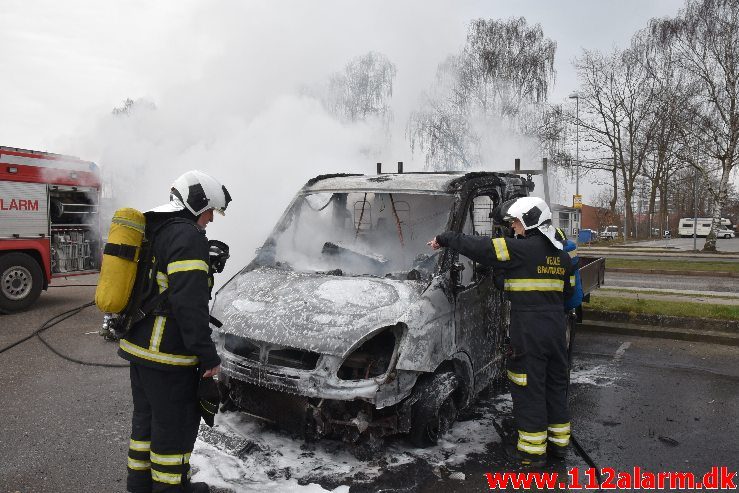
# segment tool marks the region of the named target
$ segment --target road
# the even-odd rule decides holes
[[[636,465],[656,471],[683,469],[703,474],[710,466],[728,462],[736,470],[737,445],[735,425],[739,419],[739,348],[697,343],[584,333],[577,335],[571,399],[575,435],[599,466],[623,469]],[[350,484],[352,493],[366,491],[487,491],[483,473],[508,468],[492,421],[510,415],[510,397],[506,394],[487,393],[434,449],[411,449],[403,440],[390,440],[384,452],[372,462],[358,462],[340,443],[328,441],[307,444],[234,413],[219,415],[216,429],[203,428],[192,460],[199,478],[221,485],[215,492],[322,492],[320,486],[300,486],[315,482],[328,490]],[[0,427],[0,492],[47,493],[123,491],[130,410],[127,369],[83,366],[60,359],[35,338],[0,354],[0,395],[4,409]],[[93,307],[89,309],[49,330],[45,336],[59,351],[87,361],[121,363],[114,346],[95,334],[101,317]],[[0,317],[0,349],[33,332],[38,325],[55,314],[91,300],[93,289],[88,287],[53,288],[29,313]],[[585,467],[583,460],[572,453],[566,462],[549,468],[558,472],[574,466]]]
[[[661,239],[659,240],[649,240],[636,242],[632,244],[637,247],[660,247],[675,248],[681,250],[693,250],[694,238],[673,238],[668,240]],[[717,239],[717,249],[721,252],[739,252],[739,239],[735,238],[729,239]],[[697,238],[696,245],[698,250],[702,249],[705,242],[705,238]]]

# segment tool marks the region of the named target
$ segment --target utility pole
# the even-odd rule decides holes
[[[574,93],[569,96],[569,99],[575,99],[576,101],[576,158],[576,195],[579,196],[579,169],[580,165],[579,156],[579,94]]]
[[[697,252],[697,224],[698,214],[697,201],[698,179],[698,172],[697,167],[694,171],[694,216],[693,220],[694,224],[693,241],[693,250]]]

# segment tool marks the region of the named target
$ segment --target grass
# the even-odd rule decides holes
[[[590,303],[583,304],[584,310],[628,312],[638,314],[651,314],[695,318],[706,318],[728,320],[739,320],[739,305],[720,305],[701,302],[702,303],[637,299],[612,297],[600,297],[593,295]]]
[[[629,268],[646,270],[650,269],[663,270],[688,271],[725,272],[732,272],[739,273],[739,262],[719,261],[692,262],[687,260],[669,259],[663,259],[657,258],[645,260],[635,259],[607,258],[606,263],[606,268]]]

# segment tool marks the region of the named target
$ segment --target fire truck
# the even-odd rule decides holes
[[[99,211],[101,184],[99,168],[95,163],[70,156],[0,146],[0,313],[11,313],[26,309],[37,300],[42,290],[46,290],[54,278],[94,273],[98,272],[101,259],[101,239],[99,223]]]

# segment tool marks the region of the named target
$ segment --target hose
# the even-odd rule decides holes
[[[89,362],[76,359],[63,354],[56,349],[40,335],[41,333],[58,324],[65,320],[77,315],[85,309],[96,304],[93,302],[89,302],[71,309],[56,315],[42,324],[39,328],[29,335],[1,349],[0,354],[1,354],[35,337],[36,337],[53,353],[65,360],[82,365],[88,366],[112,368],[128,368],[129,364],[114,364]]]
[[[571,441],[575,450],[580,457],[587,463],[590,468],[595,471],[596,478],[598,485],[598,491],[602,491],[601,487],[602,479],[600,474],[600,470],[586,451],[582,447],[573,434],[571,436]]]

